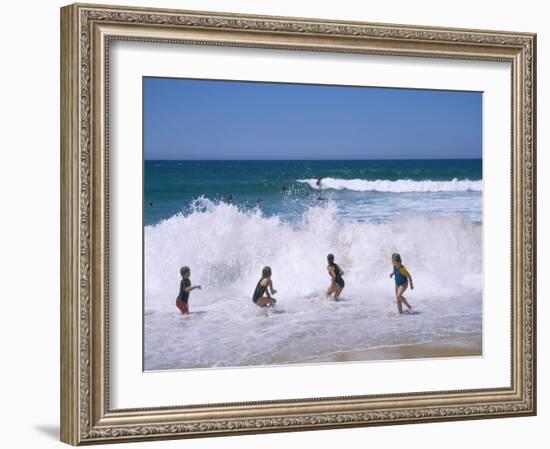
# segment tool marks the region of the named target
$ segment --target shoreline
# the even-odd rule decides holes
[[[434,358],[467,357],[482,356],[483,352],[481,335],[478,337],[470,337],[448,342],[433,342],[382,347],[360,350],[344,351],[327,356],[322,356],[313,358],[309,358],[301,363],[331,363],[373,361],[404,360]]]
[[[408,344],[367,349],[346,351],[318,356],[306,357],[300,361],[280,360],[274,359],[269,363],[258,364],[250,363],[246,365],[190,366],[177,368],[165,366],[145,367],[145,371],[153,372],[162,371],[229,369],[261,368],[295,366],[301,366],[317,364],[351,363],[372,362],[405,361],[424,359],[437,359],[467,357],[483,357],[482,338],[481,336],[463,338],[452,341]],[[148,365],[147,360],[144,365]]]

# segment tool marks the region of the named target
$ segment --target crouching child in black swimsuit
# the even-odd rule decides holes
[[[334,294],[333,299],[338,302],[341,293],[345,285],[344,279],[343,278],[344,272],[334,261],[334,255],[330,253],[327,257],[328,264],[327,269],[329,274],[331,278],[331,284],[326,293],[328,299],[330,299]]]
[[[273,283],[271,279],[272,271],[270,267],[267,266],[263,268],[261,278],[258,282],[253,294],[253,301],[257,306],[262,307],[268,307],[272,306],[276,303],[276,299],[271,296],[277,293],[273,286]]]
[[[180,288],[179,293],[176,300],[176,305],[182,314],[188,314],[189,312],[188,302],[190,294],[190,292],[196,289],[201,289],[201,285],[192,285],[192,284],[189,278],[191,273],[190,272],[190,267],[185,266],[180,269],[180,272],[182,279],[180,283]]]

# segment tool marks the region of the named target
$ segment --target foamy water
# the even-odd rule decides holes
[[[448,342],[465,337],[481,338],[482,281],[481,228],[461,214],[423,216],[421,212],[404,220],[379,223],[347,219],[334,201],[307,208],[299,220],[286,221],[276,216],[264,216],[260,210],[246,210],[231,204],[201,200],[189,214],[178,214],[158,224],[145,227],[145,369],[192,368],[297,363],[334,360],[337,353],[425,342]],[[395,316],[394,282],[388,277],[391,270],[390,255],[399,251],[414,279],[415,289],[406,295],[419,314],[410,316]],[[252,303],[251,296],[264,265],[271,265],[278,304],[275,312],[261,310]],[[327,302],[323,294],[330,283],[325,264],[327,253],[334,253],[340,266],[345,270],[346,286],[341,303]],[[191,265],[191,281],[204,285],[202,291],[192,291],[189,303],[192,314],[186,317],[180,316],[174,304],[179,285],[178,268],[183,265]]]
[[[446,181],[422,180],[401,179],[397,180],[391,180],[337,179],[328,177],[321,179],[320,189],[350,190],[360,192],[390,192],[394,193],[417,192],[451,192],[482,191],[482,180],[459,180],[456,178]],[[313,188],[319,188],[317,179],[305,179],[297,181],[306,184]]]

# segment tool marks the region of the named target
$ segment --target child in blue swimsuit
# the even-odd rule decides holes
[[[395,252],[392,256],[392,260],[393,270],[390,274],[390,278],[394,276],[395,284],[396,300],[399,314],[403,314],[403,303],[407,306],[409,311],[412,311],[412,306],[407,301],[403,295],[410,283],[411,290],[414,289],[413,280],[410,274],[402,263],[401,255]]]

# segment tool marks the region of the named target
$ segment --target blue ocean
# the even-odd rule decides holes
[[[385,359],[411,357],[398,348],[425,347],[456,349],[458,355],[481,354],[482,308],[482,210],[483,196],[482,161],[478,159],[435,160],[226,161],[144,161],[144,216],[145,369],[200,368]],[[391,254],[399,251],[416,284],[406,295],[418,313],[412,316],[397,316],[391,272]],[[278,303],[276,311],[259,310],[250,299],[264,265],[271,265]],[[343,269],[346,283],[341,303],[326,301],[324,294],[330,280],[326,270],[326,255],[332,252]],[[191,294],[189,317],[179,316],[174,304],[179,285],[179,267],[190,265],[192,282],[203,286]],[[430,356],[421,350],[417,357]]]
[[[420,215],[429,212],[435,214],[463,214],[476,223],[481,223],[482,163],[481,159],[460,159],[456,160],[379,160],[329,161],[144,161],[144,222],[145,226],[156,224],[179,213],[188,214],[198,205],[197,200],[205,199],[216,203],[223,202],[234,204],[246,210],[257,208],[266,216],[277,216],[289,220],[299,219],[307,208],[319,205],[319,201],[333,201],[338,207],[340,216],[345,219],[375,222],[387,222],[405,216]]]

